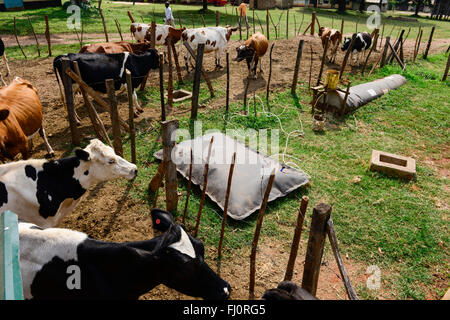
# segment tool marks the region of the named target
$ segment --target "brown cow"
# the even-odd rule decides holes
[[[148,51],[150,48],[150,44],[146,42],[142,43],[131,43],[124,41],[119,41],[121,42],[101,43],[89,44],[85,45],[80,49],[79,53],[105,53],[110,54],[128,52],[138,54]]]
[[[329,28],[327,27],[320,27],[319,29],[319,33],[318,33],[321,38],[323,48],[325,47],[326,39],[328,36],[329,38],[329,46],[331,49],[331,58],[329,58],[329,61],[333,63],[335,62],[337,50],[342,40],[342,35],[338,30]]]
[[[11,84],[0,89],[0,160],[5,162],[5,159],[13,160],[18,153],[22,154],[23,159],[28,159],[31,151],[29,141],[38,131],[43,139],[49,155],[53,156],[54,152],[48,142],[45,133],[42,123],[43,119],[42,107],[36,90],[29,82],[18,77],[16,77]]]
[[[253,75],[256,80],[256,70],[259,59],[260,63],[260,73],[262,73],[262,56],[264,56],[267,51],[269,43],[267,39],[264,35],[259,32],[257,32],[250,37],[245,43],[246,44],[239,46],[241,47],[236,48],[237,56],[234,60],[239,62],[246,58],[249,74],[249,78],[251,74],[251,69],[253,69]],[[254,63],[253,67],[251,67],[252,60]]]

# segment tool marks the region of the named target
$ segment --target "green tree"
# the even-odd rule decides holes
[[[337,0],[338,4],[338,12],[345,12],[346,8],[346,0]]]

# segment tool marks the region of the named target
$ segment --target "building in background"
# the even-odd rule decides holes
[[[50,7],[62,6],[61,0],[0,0],[0,10],[3,11],[5,10],[10,11],[15,11],[27,9],[32,9]]]

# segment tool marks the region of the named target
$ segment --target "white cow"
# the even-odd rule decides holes
[[[163,25],[157,24],[155,34],[155,45],[164,45],[164,57],[167,53],[167,41],[168,37],[172,38],[173,44],[175,44],[180,40],[182,32],[187,29],[185,27],[178,29],[172,27],[168,25]],[[151,24],[139,23],[131,23],[130,30],[133,36],[138,42],[151,41]]]
[[[198,43],[205,43],[205,48],[204,53],[215,52],[216,54],[215,60],[216,68],[223,68],[220,64],[220,60],[222,53],[226,50],[227,44],[232,34],[232,32],[237,30],[239,28],[233,28],[229,27],[209,27],[190,29],[186,29],[182,34],[182,40],[188,43],[193,50],[195,54],[197,53]],[[188,51],[185,57],[186,69],[189,73],[188,61],[192,58]]]
[[[137,167],[115,154],[112,148],[103,144],[100,140],[95,139],[84,149],[77,149],[74,156],[62,159],[49,161],[41,159],[32,159],[0,165],[0,212],[10,210],[17,214],[19,219],[36,224],[44,228],[57,226],[75,207],[80,201],[87,189],[100,182],[121,178],[132,179],[137,175]]]

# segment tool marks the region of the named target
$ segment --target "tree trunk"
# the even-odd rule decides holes
[[[360,5],[359,9],[360,13],[363,13],[365,10],[365,5],[366,7],[365,0],[360,0]]]
[[[418,16],[419,11],[420,7],[422,4],[423,0],[417,0],[416,2],[417,4],[415,9],[415,13],[414,16]]]
[[[203,0],[203,7],[202,11],[205,12],[206,12],[208,8],[207,7],[207,0]]]

